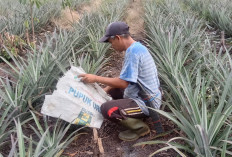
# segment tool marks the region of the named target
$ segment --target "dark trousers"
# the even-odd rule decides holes
[[[112,89],[108,92],[114,100],[109,101],[102,104],[101,106],[101,110],[103,117],[109,120],[114,122],[118,122],[127,118],[128,117],[132,118],[136,118],[138,119],[147,117],[141,110],[140,108],[134,100],[130,99],[123,99],[123,95],[124,91],[125,90],[116,88],[117,89]]]

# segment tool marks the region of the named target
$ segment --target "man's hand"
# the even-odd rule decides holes
[[[121,88],[123,89],[127,87],[129,83],[126,81],[119,78],[111,78],[99,76],[91,74],[81,74],[77,77],[81,78],[81,82],[82,81],[85,83],[95,83],[95,82],[104,84],[105,85],[115,88]],[[105,91],[109,90],[109,88],[107,89],[106,87]]]
[[[81,82],[82,81],[85,83],[95,83],[96,81],[96,77],[98,76],[91,74],[81,74],[77,77],[81,78]]]

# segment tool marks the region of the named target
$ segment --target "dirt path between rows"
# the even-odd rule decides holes
[[[144,33],[144,22],[143,18],[144,12],[143,4],[143,0],[131,0],[130,5],[127,10],[124,21],[130,26],[130,31],[131,35],[134,39],[138,41],[143,40],[145,36]]]

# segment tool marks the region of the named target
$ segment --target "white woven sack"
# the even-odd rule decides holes
[[[46,95],[44,103],[42,107],[41,113],[50,116],[63,119],[64,120],[71,123],[84,126],[85,125],[96,128],[100,128],[103,121],[103,118],[100,109],[101,104],[107,101],[112,100],[99,85],[95,83],[91,84],[83,84],[77,76],[81,74],[85,73],[82,68],[78,67],[71,67],[71,69],[67,72],[65,74],[62,78],[60,78],[57,84],[57,90],[54,91],[52,95]]]

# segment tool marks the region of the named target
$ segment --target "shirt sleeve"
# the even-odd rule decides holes
[[[136,83],[138,78],[138,74],[139,60],[139,56],[135,54],[131,53],[126,56],[125,55],[125,60],[123,66],[123,67],[120,74],[120,79],[130,82]]]

